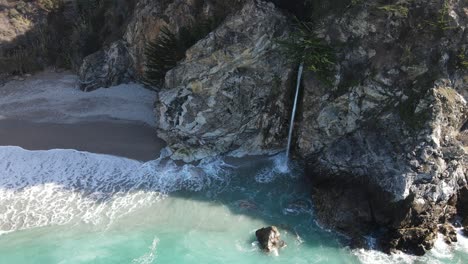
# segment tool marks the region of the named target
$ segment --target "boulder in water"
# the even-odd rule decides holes
[[[256,233],[255,233],[261,249],[267,252],[274,252],[277,254],[278,249],[285,247],[286,245],[284,241],[280,239],[280,233],[276,226],[272,226],[268,227],[262,228],[256,231]]]

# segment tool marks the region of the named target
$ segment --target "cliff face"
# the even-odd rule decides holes
[[[338,10],[331,9],[315,19],[317,35],[325,40],[338,53],[332,85],[325,85],[308,71],[305,76],[300,116],[296,125],[296,154],[307,162],[307,176],[312,179],[317,217],[325,224],[358,238],[383,228],[382,247],[421,254],[433,246],[438,225],[451,221],[457,212],[467,216],[463,201],[467,199],[465,191],[458,193],[467,182],[468,58],[468,10],[466,0],[404,0],[385,5],[379,1],[353,1]],[[135,77],[141,76],[145,64],[144,47],[149,40],[157,38],[162,27],[166,26],[175,32],[195,21],[218,13],[221,4],[227,17],[216,29],[186,52],[186,58],[167,74],[155,106],[159,135],[167,141],[172,151],[172,158],[191,161],[218,154],[269,153],[285,147],[287,126],[291,105],[290,94],[292,70],[285,55],[279,52],[277,41],[290,33],[290,24],[286,16],[270,3],[251,0],[236,3],[242,6],[226,5],[227,1],[150,1],[140,0],[118,51],[130,58],[116,68],[113,52],[103,50],[98,68],[114,70],[98,82],[108,85],[131,69]],[[82,72],[101,72],[92,68],[90,63],[82,67]],[[92,75],[84,84],[94,83]]]
[[[141,81],[144,77],[146,60],[145,51],[146,47],[151,41],[155,41],[160,36],[161,28],[166,28],[176,34],[182,29],[188,29],[195,24],[215,18],[221,20],[233,12],[238,11],[242,6],[244,0],[224,1],[202,0],[194,0],[190,1],[182,0],[157,1],[145,0],[140,0],[136,2],[132,15],[125,27],[124,34],[122,39],[105,47],[100,51],[95,54],[90,55],[80,69],[81,88],[84,90],[91,90],[100,87],[108,87],[117,83],[125,82],[136,79]],[[113,55],[107,56],[105,54],[115,54],[118,50],[118,57],[130,57],[132,60],[120,60],[117,67],[112,66],[115,62]],[[125,78],[120,78],[116,76],[125,76]],[[108,69],[114,69],[112,72]]]
[[[468,74],[463,62],[468,41],[466,1],[399,1],[395,6],[369,2],[351,6],[342,13],[330,15],[322,19],[317,32],[339,49],[336,82],[332,87],[327,87],[315,81],[312,75],[306,78],[301,122],[298,125],[297,153],[308,161],[308,172],[313,181],[317,213],[322,222],[345,232],[360,235],[370,232],[373,227],[389,227],[388,232],[383,237],[391,238],[386,246],[422,254],[431,247],[439,224],[451,220],[456,210],[453,203],[459,188],[467,183],[467,148],[463,126],[467,121],[468,108],[466,102]]]
[[[238,154],[257,154],[283,149],[287,120],[289,113],[285,106],[288,83],[291,72],[290,65],[278,50],[276,40],[286,37],[288,30],[286,19],[272,4],[251,1],[240,11],[230,17],[214,31],[187,51],[185,60],[166,74],[164,89],[159,94],[159,99],[156,103],[156,111],[159,135],[166,140],[174,152],[173,158],[188,161],[197,160],[205,157],[234,151]]]
[[[189,27],[197,22],[211,18],[218,17],[223,18],[232,13],[237,11],[242,7],[244,0],[225,1],[203,0],[197,0],[187,1],[183,0],[163,1],[139,0],[136,6],[133,17],[128,26],[125,34],[124,39],[128,44],[130,53],[133,59],[135,64],[134,68],[138,77],[140,77],[144,74],[145,56],[145,47],[148,43],[158,38],[160,31],[162,27],[168,27],[172,32],[177,33],[183,28]]]
[[[188,50],[183,61],[166,74],[165,82],[155,105],[159,136],[166,140],[173,153],[172,158],[183,160],[187,162],[222,153],[233,152],[238,155],[268,153],[281,150],[285,142],[289,110],[286,106],[290,83],[291,67],[286,58],[280,53],[277,41],[288,36],[289,27],[286,18],[272,3],[248,1],[244,6],[241,1],[230,2],[224,1],[141,1],[136,5],[134,14],[129,24],[123,40],[114,43],[108,48],[86,57],[80,69],[81,89],[86,90],[106,87],[135,78],[143,78],[145,63],[145,48],[148,43],[159,37],[160,31],[164,27],[175,33],[216,17],[221,23],[215,30]]]

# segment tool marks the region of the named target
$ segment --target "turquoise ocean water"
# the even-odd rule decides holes
[[[468,263],[468,240],[464,238],[456,245],[449,246],[438,240],[435,248],[424,257],[418,258],[402,254],[389,256],[374,250],[353,250],[346,247],[347,239],[339,234],[323,229],[315,223],[312,203],[307,186],[300,170],[286,168],[282,156],[253,158],[239,160],[218,158],[206,160],[199,164],[179,166],[164,159],[143,163],[122,158],[68,150],[28,151],[15,147],[0,147],[0,212],[0,263],[168,263],[330,263]],[[256,229],[271,225],[279,226],[283,238],[288,245],[276,256],[265,254],[258,250],[254,235]]]

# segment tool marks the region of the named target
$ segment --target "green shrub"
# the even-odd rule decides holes
[[[288,58],[294,63],[299,63],[303,62],[306,69],[315,73],[318,79],[329,85],[333,82],[335,70],[335,64],[336,58],[334,49],[323,40],[317,37],[313,30],[313,25],[310,23],[297,21],[296,28],[287,40],[279,41],[283,51]]]
[[[449,2],[446,0],[443,1],[442,7],[438,10],[437,14],[434,14],[435,21],[425,21],[426,24],[433,30],[443,33],[447,30],[451,30],[457,27],[451,27],[450,24],[450,17],[449,13],[450,9]]]
[[[437,18],[438,18],[437,23],[437,27],[442,30],[452,29],[451,28],[449,24],[449,5],[448,1],[444,1],[442,8],[439,11]]]
[[[457,56],[458,63],[457,64],[457,68],[462,69],[468,69],[468,56],[466,54],[466,49],[464,48],[462,48],[459,52]]]
[[[409,9],[406,7],[402,5],[398,5],[394,4],[396,5],[387,5],[379,7],[378,8],[378,9],[394,15],[395,16],[404,18],[408,17]]]
[[[166,73],[177,65],[177,63],[185,58],[185,52],[198,41],[203,38],[208,34],[219,24],[221,20],[214,18],[215,19],[203,20],[189,27],[181,27],[178,34],[172,33],[168,27],[162,27],[156,40],[147,43],[145,50],[146,61],[144,78],[146,83],[150,85],[160,85],[165,76]]]
[[[178,61],[184,58],[184,50],[181,46],[175,34],[170,31],[167,27],[163,27],[160,32],[158,38],[153,42],[148,43],[145,50],[146,62],[145,77],[145,81],[150,84],[154,85],[158,85],[164,77],[167,71],[175,67]]]
[[[61,0],[39,0],[38,3],[40,7],[44,10],[49,12],[58,9],[62,4],[63,6],[63,1]]]

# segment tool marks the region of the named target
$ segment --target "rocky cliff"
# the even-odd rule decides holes
[[[307,173],[313,184],[316,214],[322,223],[352,236],[359,242],[363,236],[378,232],[382,247],[390,251],[396,249],[421,255],[432,247],[439,224],[453,223],[458,210],[459,216],[466,217],[467,184],[468,56],[468,6],[466,0],[358,1],[343,1],[338,9],[333,5],[314,17],[316,35],[334,49],[337,56],[331,83],[322,83],[312,71],[305,74],[299,117],[295,129],[295,155],[307,162]],[[139,0],[122,40],[87,58],[80,71],[83,89],[91,89],[141,77],[145,68],[144,50],[147,42],[158,37],[163,25],[175,33],[201,19],[216,15],[224,18],[214,30],[186,51],[185,58],[166,74],[155,107],[159,135],[167,141],[174,159],[192,161],[219,154],[255,154],[275,152],[284,148],[290,109],[293,70],[287,56],[279,50],[278,41],[287,37],[291,31],[292,17],[270,3],[255,0],[237,1],[153,1]],[[468,218],[461,222],[468,226]]]
[[[137,1],[128,23],[125,27],[123,38],[105,47],[85,60],[80,69],[81,87],[84,90],[91,90],[100,87],[108,87],[116,83],[127,82],[130,80],[140,80],[144,79],[146,61],[145,50],[148,44],[152,41],[157,40],[160,35],[161,29],[166,28],[176,34],[182,29],[189,29],[201,21],[212,19],[217,19],[222,20],[233,12],[238,11],[242,6],[244,0],[224,1],[202,0],[184,1],[186,0],[160,1],[141,0]],[[113,56],[105,56],[105,54],[116,54],[116,50],[120,55],[117,57],[130,57],[132,60],[120,60],[119,67],[113,67],[115,60]],[[108,72],[110,68],[114,68],[112,74]],[[115,46],[120,46],[117,51]],[[117,77],[118,76],[126,76],[125,78]],[[100,56],[100,60],[95,58]]]
[[[367,1],[349,7],[340,14],[333,13],[320,20],[317,32],[339,49],[335,84],[330,87],[317,82],[311,74],[305,79],[302,117],[298,126],[297,154],[307,160],[309,177],[313,180],[315,203],[318,216],[323,223],[358,237],[382,227],[386,228],[381,240],[388,249],[399,249],[421,255],[433,245],[438,225],[450,221],[456,212],[455,203],[457,192],[467,182],[467,150],[465,130],[468,115],[467,98],[467,68],[463,61],[466,55],[468,11],[466,1],[398,1],[392,5],[384,5],[376,1]]]
[[[316,33],[335,48],[337,55],[336,72],[331,86],[318,81],[312,72],[306,74],[300,121],[297,125],[296,154],[306,160],[309,175],[313,182],[317,214],[322,223],[357,237],[361,237],[384,227],[383,247],[421,254],[432,246],[438,225],[453,220],[457,207],[457,191],[466,185],[466,158],[467,84],[466,55],[467,37],[466,28],[468,12],[465,1],[418,0],[384,4],[377,1],[352,1],[344,8],[330,10],[316,19]],[[269,153],[284,148],[289,107],[292,67],[278,50],[277,40],[287,36],[290,29],[288,18],[272,4],[258,1],[247,1],[243,8],[228,10],[229,17],[216,29],[186,52],[186,58],[167,74],[155,105],[159,135],[167,141],[173,153],[172,158],[190,161],[224,153],[249,154]],[[141,75],[145,65],[144,46],[149,40],[157,37],[162,26],[166,26],[175,32],[201,18],[215,14],[213,2],[159,1],[139,1],[122,42],[91,56],[102,63],[84,63],[81,70],[84,86],[108,86],[122,81],[129,67],[136,76]]]
[[[288,82],[291,72],[289,63],[279,52],[276,40],[286,37],[288,30],[286,19],[272,4],[252,1],[241,10],[229,18],[214,31],[187,51],[185,60],[166,74],[164,89],[159,94],[159,99],[156,104],[156,111],[159,135],[166,140],[174,152],[173,158],[188,161],[196,160],[206,157],[235,151],[237,155],[248,154],[257,154],[281,150],[284,145],[286,125],[289,112],[285,105],[287,101]]]

